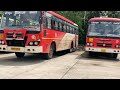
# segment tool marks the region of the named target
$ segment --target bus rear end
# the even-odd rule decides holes
[[[112,58],[117,58],[118,53],[120,53],[120,19],[114,18],[93,18],[89,20],[88,33],[87,31],[86,41],[86,45],[85,50],[88,51],[90,56],[92,56],[96,54],[96,52],[104,53],[108,53],[111,54]]]

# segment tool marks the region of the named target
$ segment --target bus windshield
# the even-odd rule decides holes
[[[89,26],[88,27],[88,34],[86,35],[91,36],[101,36],[114,37],[120,37],[120,22],[114,22],[110,21],[112,22],[108,21],[98,21],[96,22],[90,22]]]
[[[19,28],[26,28],[39,27],[40,26],[39,23],[40,18],[41,14],[40,11],[5,11],[2,17],[1,22],[1,28],[14,28],[12,27],[16,28],[14,27]],[[38,30],[37,28],[36,30]]]

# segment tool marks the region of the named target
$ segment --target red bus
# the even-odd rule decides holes
[[[56,51],[69,50],[71,53],[78,45],[78,25],[73,22],[70,20],[52,11],[4,11],[4,13],[2,16],[1,20],[0,39],[0,51],[15,52],[15,55],[18,57],[24,57],[25,53],[43,53],[46,59],[50,59],[53,57],[53,53],[58,52]]]
[[[91,18],[89,21],[88,32],[86,38],[86,51],[88,51],[90,56],[92,56],[96,54],[96,52],[99,52],[111,54],[112,58],[117,58],[118,53],[120,53],[120,19],[116,18],[111,18],[105,17],[99,18],[95,17],[97,18]]]

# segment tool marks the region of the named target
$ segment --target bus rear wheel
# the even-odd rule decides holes
[[[15,54],[17,58],[21,58],[24,57],[25,53],[15,52]]]
[[[49,53],[44,54],[44,58],[47,59],[51,59],[53,56],[54,51],[54,47],[53,43],[50,47]]]
[[[68,52],[71,53],[74,51],[73,45],[73,42],[72,41],[70,49],[69,48]]]

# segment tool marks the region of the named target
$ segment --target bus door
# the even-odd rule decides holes
[[[75,29],[75,47],[77,47],[77,29]]]

